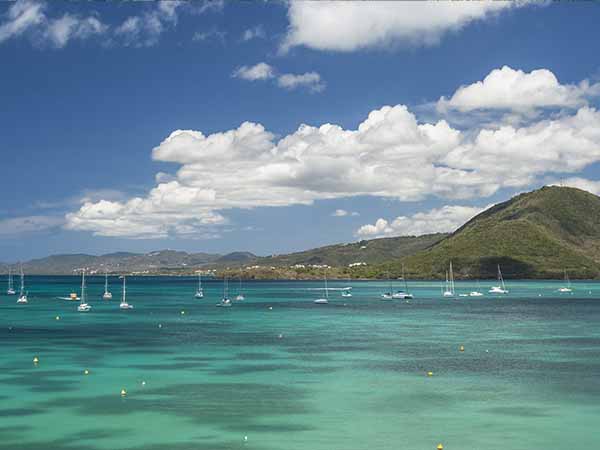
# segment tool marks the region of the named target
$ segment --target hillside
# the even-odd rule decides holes
[[[370,265],[377,264],[411,255],[430,247],[448,235],[440,233],[420,236],[409,236],[364,240],[353,243],[331,245],[304,251],[258,259],[257,263],[279,266],[290,266],[299,264],[312,265],[348,266],[350,264],[363,262]]]
[[[397,275],[403,262],[409,275],[421,277],[442,277],[451,259],[458,278],[489,278],[495,276],[497,264],[501,264],[505,277],[540,278],[559,278],[566,268],[572,278],[594,278],[600,276],[600,197],[578,189],[563,187],[545,187],[535,191],[519,195],[505,202],[496,205],[472,219],[455,232],[432,247],[417,254],[378,268],[380,274],[390,269]]]

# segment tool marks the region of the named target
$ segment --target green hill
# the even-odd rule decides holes
[[[535,191],[519,195],[508,201],[498,204],[478,215],[449,236],[428,249],[399,261],[379,266],[379,275],[388,270],[392,271],[394,275],[399,274],[401,264],[405,265],[409,276],[426,278],[441,277],[452,260],[457,278],[488,278],[496,276],[496,265],[500,263],[505,277],[532,278],[560,278],[565,268],[572,278],[597,278],[600,274],[600,197],[578,189],[563,187],[545,187]]]

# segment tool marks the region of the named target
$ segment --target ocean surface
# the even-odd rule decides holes
[[[88,278],[89,313],[76,312],[77,302],[56,299],[79,289],[78,277],[26,277],[29,305],[16,305],[16,296],[0,295],[0,450],[134,449],[205,450],[434,450],[440,442],[446,450],[592,450],[600,447],[600,283],[575,281],[573,294],[557,294],[560,282],[508,281],[508,296],[486,295],[491,282],[481,282],[484,298],[441,298],[438,282],[411,282],[414,300],[381,301],[379,295],[388,288],[385,282],[330,282],[330,287],[352,286],[353,298],[342,298],[340,291],[331,291],[329,305],[312,304],[321,295],[319,282],[246,282],[242,288],[247,299],[229,308],[215,308],[222,295],[222,282],[205,281],[205,299],[194,299],[195,278],[128,278],[128,300],[136,309],[119,311],[120,285],[116,277],[110,279],[114,300],[102,301],[103,277]],[[477,286],[458,281],[457,292],[468,292]],[[232,297],[237,293],[237,283],[231,283]]]

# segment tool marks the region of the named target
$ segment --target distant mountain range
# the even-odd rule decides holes
[[[506,202],[498,204],[478,215],[451,234],[442,234],[374,239],[352,243],[332,245],[295,253],[260,257],[248,252],[234,252],[225,255],[164,250],[142,254],[120,252],[98,256],[82,254],[56,255],[24,262],[24,270],[29,274],[71,274],[84,267],[93,273],[190,274],[200,269],[216,269],[217,273],[238,272],[241,267],[245,267],[244,276],[251,278],[313,278],[322,276],[322,265],[331,266],[331,276],[373,278],[399,277],[404,267],[407,276],[414,278],[441,278],[452,260],[457,278],[490,278],[495,276],[498,263],[507,278],[558,278],[567,270],[572,278],[598,278],[600,274],[600,197],[578,189],[563,187],[545,187],[535,191],[519,195]],[[0,271],[7,272],[8,266],[0,264]]]

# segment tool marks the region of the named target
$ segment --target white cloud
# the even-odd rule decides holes
[[[44,4],[36,1],[24,0],[26,1],[18,1],[9,7],[7,14],[7,18],[0,26],[0,43],[1,43],[13,37],[19,36],[28,30],[41,24],[46,20],[44,12]]]
[[[356,216],[360,216],[358,212],[350,212],[346,210],[342,209],[336,209],[335,211],[331,213],[331,216],[336,217]]]
[[[0,220],[0,235],[13,235],[33,233],[44,231],[55,228],[58,228],[65,223],[65,217],[41,216],[26,216],[24,217],[17,217]]]
[[[316,50],[349,51],[375,47],[388,47],[396,45],[422,46],[436,44],[446,32],[459,30],[473,21],[482,20],[496,13],[524,3],[522,2],[499,1],[465,2],[426,2],[422,1],[404,2],[374,1],[364,2],[316,1],[290,1],[288,10],[289,30],[282,44],[283,52],[294,46],[305,46]]]
[[[226,36],[226,31],[221,31],[215,28],[207,31],[201,32],[195,32],[191,40],[197,42],[202,41],[215,40],[219,41],[224,44]]]
[[[232,74],[232,77],[250,81],[265,80],[276,78],[278,86],[289,90],[293,90],[302,87],[306,88],[312,92],[320,92],[324,90],[326,85],[322,80],[320,75],[315,72],[309,72],[302,74],[291,74],[289,73],[279,74],[276,68],[264,62],[261,62],[253,66],[248,66],[244,65],[236,68]]]
[[[104,24],[95,16],[82,17],[78,15],[66,14],[59,18],[55,19],[48,17],[45,12],[46,8],[46,2],[27,0],[18,0],[8,9],[7,20],[0,25],[0,43],[14,37],[17,37],[25,33],[30,33],[33,39],[41,46],[47,39],[55,48],[62,48],[72,39],[84,40],[94,35],[99,35],[107,32],[108,26]]]
[[[313,92],[320,92],[325,89],[325,84],[318,73],[314,72],[307,72],[307,73],[295,75],[296,74],[283,74],[278,77],[277,83],[281,87],[292,90],[301,87],[306,87]]]
[[[380,218],[373,224],[362,225],[356,232],[356,237],[367,238],[401,236],[417,236],[427,234],[453,232],[469,220],[492,205],[489,205],[482,208],[474,207],[451,205],[447,205],[441,208],[415,214],[411,216],[399,216],[390,223],[386,219]]]
[[[587,105],[587,97],[600,95],[600,83],[591,84],[586,79],[577,85],[567,84],[561,84],[553,73],[546,69],[534,70],[528,73],[504,65],[501,69],[494,69],[482,80],[466,86],[462,86],[454,93],[450,99],[443,97],[437,102],[437,109],[441,112],[453,109],[462,112],[487,109],[501,109],[525,112],[538,108],[552,107],[565,108],[575,108]]]
[[[253,66],[248,66],[244,65],[239,67],[235,69],[232,75],[235,78],[239,78],[250,81],[263,80],[269,79],[275,77],[275,71],[273,67],[266,63],[261,62]]]
[[[565,186],[572,187],[584,190],[593,194],[600,196],[600,181],[592,180],[587,179],[579,177],[571,177],[552,184],[554,186]]]
[[[266,33],[263,26],[260,24],[256,26],[245,30],[241,38],[242,41],[249,41],[255,39],[263,39],[266,37]]]
[[[212,233],[227,219],[222,215],[232,208],[276,207],[311,203],[318,200],[364,196],[373,196],[408,201],[420,200],[432,195],[449,200],[489,196],[501,188],[522,189],[551,174],[575,173],[600,160],[600,112],[591,107],[581,107],[575,114],[542,120],[527,126],[503,126],[499,128],[456,130],[445,121],[420,124],[406,106],[396,105],[375,110],[355,129],[345,129],[335,124],[325,124],[318,127],[302,125],[294,132],[278,139],[259,123],[246,122],[234,129],[205,136],[201,131],[176,130],[154,149],[152,155],[155,160],[179,164],[178,170],[172,175],[161,173],[157,178],[157,186],[146,196],[124,201],[91,201],[67,217],[69,228],[88,230],[104,235],[133,236],[164,236],[176,234]],[[379,227],[391,227],[395,233],[400,227],[381,222]],[[411,216],[412,225],[419,218]]]

